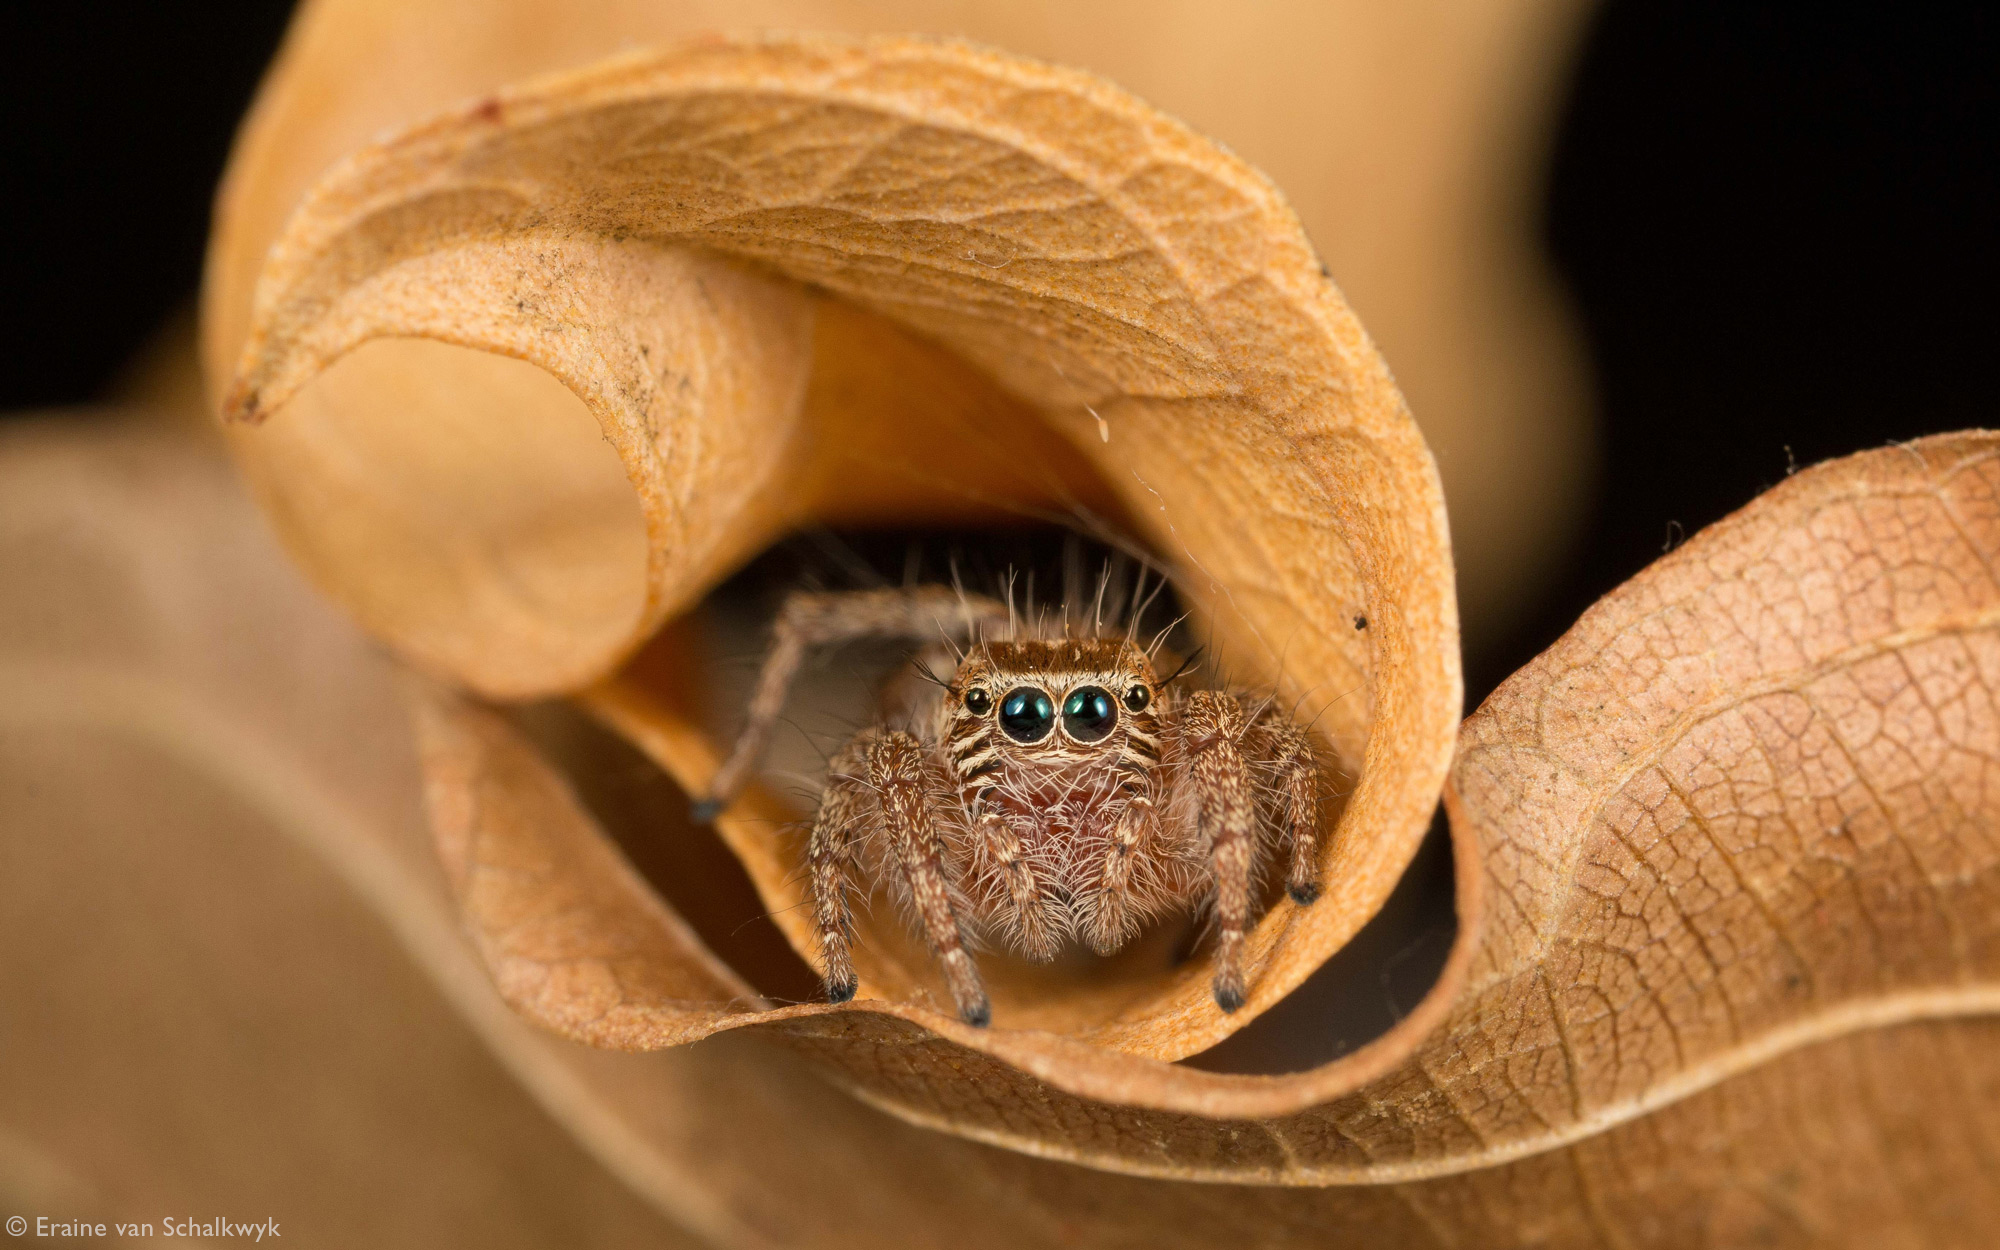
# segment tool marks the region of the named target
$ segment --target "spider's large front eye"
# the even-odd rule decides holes
[[[1071,738],[1084,742],[1094,742],[1107,736],[1116,724],[1117,714],[1112,697],[1108,691],[1099,687],[1087,686],[1073,690],[1064,703],[1064,729]]]
[[[963,705],[968,712],[977,716],[984,716],[992,709],[991,695],[984,689],[975,687],[966,692],[963,698]]]
[[[1001,703],[999,719],[1002,729],[1011,739],[1025,744],[1039,741],[1049,736],[1054,724],[1054,706],[1048,695],[1040,690],[1028,687],[1021,687],[1009,692]]]

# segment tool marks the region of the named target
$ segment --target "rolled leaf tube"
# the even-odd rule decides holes
[[[1238,667],[1304,706],[1352,783],[1322,854],[1326,897],[1308,909],[1280,901],[1250,935],[1248,1010],[1228,1017],[1214,1008],[1199,966],[1064,988],[1022,977],[995,985],[997,1017],[1131,1054],[1173,1058],[1205,1048],[1288,992],[1378,909],[1429,823],[1460,698],[1450,558],[1436,471],[1388,373],[1268,180],[1195,134],[1095,79],[946,40],[716,39],[619,60],[503,93],[359,152],[326,178],[292,219],[259,280],[251,329],[227,402],[240,454],[308,567],[382,637],[434,675],[503,699],[592,688],[594,704],[694,790],[714,765],[679,708],[622,661],[733,564],[792,526],[833,517],[926,515],[951,496],[986,514],[1105,498],[1180,575],[1185,596]],[[340,391],[342,368],[414,337],[531,361],[562,381],[596,419],[640,501],[644,557],[596,560],[588,593],[534,593],[581,568],[535,524],[487,528],[479,501],[493,477],[457,453],[467,421],[430,421],[388,369]],[[807,950],[795,871],[767,819],[723,828],[794,944]],[[942,349],[984,423],[967,431],[965,403],[877,403],[906,365]],[[861,970],[864,1000],[919,1000],[927,973],[879,923],[863,945],[883,956]],[[388,446],[388,464],[323,431],[383,421],[422,446]],[[846,357],[842,385],[817,342],[830,325],[875,348]],[[493,406],[472,422],[549,431],[556,417]],[[470,551],[445,594],[420,563],[441,548]],[[350,517],[382,512],[420,520],[343,542]],[[471,528],[466,541],[440,543],[423,518]],[[571,457],[587,459],[588,425],[569,422]],[[601,468],[579,498],[614,495]],[[542,450],[505,463],[565,462]],[[527,472],[507,497],[536,497]],[[616,611],[560,611],[594,599]],[[608,497],[577,515],[612,516]]]

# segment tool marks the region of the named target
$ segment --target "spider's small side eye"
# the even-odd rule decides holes
[[[1047,737],[1053,730],[1055,718],[1055,707],[1047,694],[1031,687],[1020,687],[1009,692],[1001,703],[999,719],[1002,728],[1009,738],[1024,744],[1037,742]]]
[[[974,687],[966,692],[963,698],[964,708],[973,715],[982,716],[990,712],[992,705],[991,695],[984,688]]]
[[[1123,701],[1126,708],[1135,713],[1143,711],[1149,706],[1151,699],[1151,691],[1145,684],[1133,684],[1125,693]]]

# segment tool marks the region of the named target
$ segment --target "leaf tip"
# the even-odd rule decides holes
[[[221,418],[224,424],[260,424],[267,414],[262,404],[260,392],[246,380],[239,379],[225,395],[221,408]]]

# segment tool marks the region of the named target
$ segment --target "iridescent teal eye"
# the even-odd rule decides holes
[[[999,718],[1002,729],[1011,739],[1024,744],[1040,741],[1051,733],[1054,723],[1054,705],[1046,693],[1032,687],[1019,687],[1008,693],[1001,703]]]
[[[1092,742],[1100,740],[1109,734],[1117,722],[1117,713],[1111,694],[1101,687],[1087,686],[1072,691],[1065,702],[1063,711],[1065,732],[1072,738],[1084,742]]]

